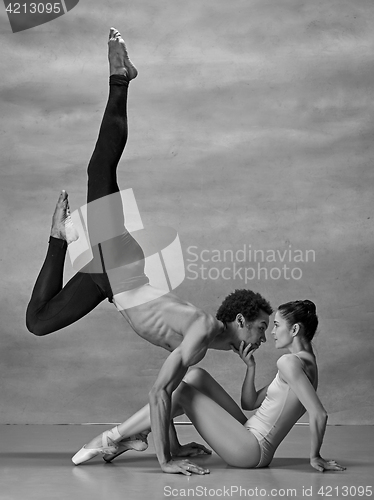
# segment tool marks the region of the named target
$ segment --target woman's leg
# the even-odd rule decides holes
[[[225,390],[207,371],[199,367],[196,367],[189,370],[183,381],[194,387],[217,403],[243,425],[248,419],[237,404]]]
[[[104,454],[104,460],[109,462],[126,451],[131,449],[139,451],[143,451],[148,447],[147,436],[150,431],[150,412],[149,405],[146,405],[127,420],[121,424],[110,429],[97,436],[79,450],[72,458],[73,464],[78,465],[91,459],[100,454]]]
[[[257,466],[260,460],[261,454],[258,442],[254,435],[248,430],[233,416],[213,400],[192,386],[182,382],[183,387],[179,394],[179,403],[199,433],[212,449],[230,466],[245,468],[253,468]]]
[[[230,465],[241,467],[255,467],[260,459],[260,452],[257,439],[242,425],[247,419],[235,402],[209,373],[200,368],[194,368],[189,371],[184,380],[173,394],[171,414],[173,418],[184,413],[188,416],[199,432],[212,448]],[[121,443],[118,452],[104,455],[105,461],[110,461],[131,447],[134,442],[144,440],[146,435],[151,431],[150,408],[146,405],[124,422],[105,432],[105,437],[114,443]],[[93,458],[96,454],[86,455],[84,450],[97,449],[96,455],[100,453],[103,440],[103,433],[90,441],[77,455],[82,452],[82,462]]]
[[[208,444],[228,465],[245,468],[255,468],[259,462],[261,454],[258,442],[254,435],[241,424],[232,414],[211,398],[188,383],[182,382],[173,395],[172,413],[173,417],[181,414],[181,410],[187,415],[202,437]],[[150,432],[151,426],[149,405],[146,405],[126,421],[96,437],[81,449],[73,458],[73,462],[77,464],[82,463],[106,451],[102,449],[104,443],[119,443],[120,447],[117,452],[110,451],[104,458],[108,462],[128,449],[134,449],[133,444],[142,441],[141,434]]]
[[[192,368],[187,374],[184,379],[185,384],[192,386],[214,401],[243,425],[248,419],[247,418],[232,398],[208,372],[200,368]],[[118,442],[140,433],[149,432],[151,428],[150,411],[148,403],[141,409],[124,422],[120,424],[108,431],[110,437],[113,442]],[[172,396],[172,405],[171,412],[172,418],[183,414],[184,411],[181,405],[180,391],[184,389],[181,384],[174,392]],[[89,447],[95,447],[100,441],[99,435],[86,446]]]
[[[197,367],[190,369],[184,378],[184,382],[198,390],[211,399],[243,425],[247,421],[247,417],[236,403],[217,381],[204,369]],[[147,434],[151,431],[150,410],[148,404],[124,422],[108,432],[114,442],[118,443],[130,439],[134,439],[134,436]],[[185,413],[181,403],[180,391],[184,389],[182,384],[173,394],[172,399],[172,406],[171,413],[173,418]],[[119,449],[119,452],[114,455],[104,455],[105,461],[111,461],[124,452]],[[100,443],[100,439],[96,438],[96,443]]]

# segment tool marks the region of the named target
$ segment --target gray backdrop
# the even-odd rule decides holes
[[[85,318],[65,330],[43,338],[33,337],[25,328],[25,309],[36,277],[45,255],[51,218],[60,188],[68,190],[73,210],[85,203],[86,167],[94,145],[107,96],[107,32],[112,24],[124,34],[132,58],[139,68],[139,78],[131,84],[129,105],[130,139],[119,172],[121,188],[133,187],[144,224],[173,226],[180,234],[186,265],[186,278],[176,293],[212,313],[232,288],[250,287],[264,294],[274,306],[291,299],[306,298],[316,301],[321,323],[315,343],[320,369],[320,395],[333,423],[373,423],[373,389],[371,378],[373,351],[373,263],[372,251],[373,229],[373,97],[374,5],[372,0],[337,0],[315,1],[293,0],[117,1],[82,0],[67,14],[51,22],[13,35],[4,11],[0,7],[1,73],[0,91],[1,169],[1,335],[0,364],[1,390],[0,423],[118,422],[147,401],[147,394],[167,353],[137,337],[112,305],[105,302]],[[203,363],[237,399],[246,367],[234,353],[210,352]],[[274,349],[269,329],[267,344],[257,353],[259,385],[268,383],[275,372],[275,361],[282,353]],[[67,263],[66,278],[74,273]]]

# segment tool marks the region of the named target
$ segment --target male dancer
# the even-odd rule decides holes
[[[116,177],[116,168],[127,141],[127,97],[129,82],[137,76],[137,70],[129,59],[124,41],[117,29],[111,28],[109,38],[110,92],[96,146],[88,167],[88,231],[94,257],[86,268],[79,272],[62,288],[64,262],[67,246],[78,237],[71,222],[66,191],[61,192],[53,218],[48,253],[34,288],[27,312],[26,323],[32,333],[42,336],[63,328],[83,317],[106,298],[115,304],[137,334],[154,344],[164,348],[171,352],[161,369],[149,396],[152,428],[157,456],[162,470],[169,473],[204,474],[208,471],[187,460],[179,460],[171,455],[169,434],[171,407],[171,395],[181,382],[189,367],[203,359],[208,348],[238,351],[241,343],[252,344],[250,349],[256,349],[266,340],[265,334],[272,311],[270,304],[260,295],[248,290],[238,290],[227,297],[217,313],[217,319],[171,293],[166,293],[150,285],[144,271],[144,253],[139,245],[126,229],[123,214],[123,209]],[[114,453],[126,449],[142,449],[142,436],[122,442],[122,437],[118,429],[114,428],[88,443],[74,458],[74,463],[79,464],[101,453]],[[123,232],[120,236],[104,241],[100,239],[108,224]],[[188,456],[207,451],[202,445],[190,444]]]

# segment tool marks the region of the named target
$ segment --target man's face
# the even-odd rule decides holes
[[[239,326],[238,330],[239,342],[244,341],[245,345],[252,344],[253,349],[259,348],[262,342],[266,342],[266,338],[265,333],[268,327],[269,323],[269,316],[265,311],[260,310],[258,317],[254,320],[250,322],[244,319],[243,315],[237,315],[242,317],[240,318],[237,317],[237,322]]]

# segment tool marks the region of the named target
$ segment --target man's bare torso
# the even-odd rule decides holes
[[[172,352],[183,340],[191,325],[199,318],[203,316],[208,317],[212,326],[211,330],[207,332],[207,337],[213,340],[222,328],[221,323],[214,318],[192,304],[181,299],[173,293],[164,293],[148,284],[136,289],[114,296],[114,303],[138,335],[155,345],[162,347]],[[139,303],[139,305],[128,308],[128,304]]]

